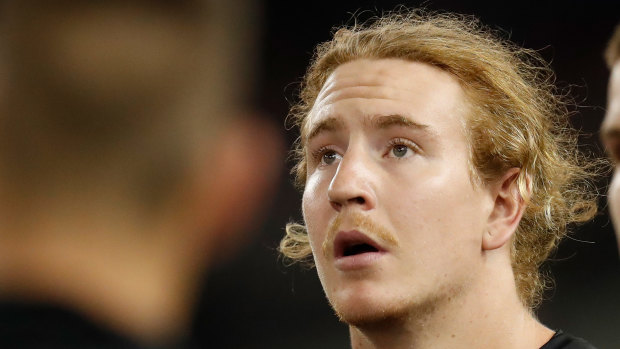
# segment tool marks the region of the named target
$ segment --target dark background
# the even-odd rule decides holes
[[[583,132],[582,143],[585,150],[602,155],[598,139],[598,128],[604,114],[608,76],[602,53],[615,25],[620,22],[620,1],[487,2],[475,1],[314,1],[263,2],[262,13],[256,13],[261,19],[261,60],[254,104],[260,110],[276,121],[283,129],[290,99],[294,101],[297,85],[303,75],[315,45],[329,39],[332,26],[350,23],[352,13],[361,10],[381,11],[393,9],[397,4],[476,15],[488,26],[501,30],[517,44],[534,49],[551,62],[561,88],[569,89],[580,107],[571,122]],[[288,172],[292,164],[283,165],[281,184],[272,201],[266,203],[267,214],[264,222],[255,228],[249,244],[209,273],[197,312],[193,338],[203,347],[226,348],[348,348],[348,329],[338,322],[327,303],[314,270],[284,266],[276,251],[276,247],[284,232],[286,222],[300,219],[300,195],[294,188]],[[604,196],[601,200],[601,214],[593,222],[574,230],[570,238],[565,240],[546,266],[555,279],[555,288],[546,294],[544,303],[537,312],[542,322],[555,329],[559,328],[585,338],[601,348],[620,348],[620,265],[612,227],[606,212],[607,208]],[[297,136],[296,130],[285,131],[289,145]],[[605,179],[600,184],[602,194],[606,185]]]

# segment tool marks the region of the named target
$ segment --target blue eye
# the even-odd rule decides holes
[[[389,158],[400,159],[408,158],[416,154],[421,153],[421,149],[417,144],[412,141],[405,138],[395,138],[390,140],[388,144],[387,150],[384,156]]]
[[[406,156],[410,148],[404,145],[400,144],[393,146],[393,147],[391,151],[394,156],[398,158],[402,158],[402,157]]]
[[[336,162],[342,157],[336,150],[332,149],[332,145],[327,145],[329,146],[324,146],[317,149],[311,152],[311,157],[318,167],[323,167],[332,165]]]
[[[338,156],[338,155],[336,152],[332,151],[326,151],[322,156],[322,162],[327,165],[329,165],[335,162]]]

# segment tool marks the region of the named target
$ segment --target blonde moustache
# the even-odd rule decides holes
[[[367,235],[372,239],[378,242],[383,246],[399,247],[399,241],[396,235],[386,228],[370,219],[369,217],[358,212],[355,212],[347,216],[348,220],[352,225],[351,229],[359,230],[361,232]],[[330,224],[326,237],[322,245],[323,254],[328,257],[333,250],[335,236],[340,229],[340,227],[344,218],[343,215],[338,215]]]

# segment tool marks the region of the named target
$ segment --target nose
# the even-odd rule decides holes
[[[365,159],[361,155],[349,154],[345,154],[339,164],[335,174],[330,183],[327,193],[328,199],[332,207],[339,212],[345,207],[366,210],[372,210],[376,205],[376,194],[373,188],[373,178],[376,174],[373,171],[369,160]]]

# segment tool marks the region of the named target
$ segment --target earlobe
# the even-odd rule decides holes
[[[493,208],[488,220],[487,229],[482,239],[482,250],[491,250],[499,248],[503,246],[511,239],[517,228],[526,207],[526,201],[521,193],[518,179],[520,174],[520,168],[510,168],[496,184],[493,192],[495,200]],[[529,183],[529,179],[526,179],[527,182],[525,186],[528,196],[531,190]]]

